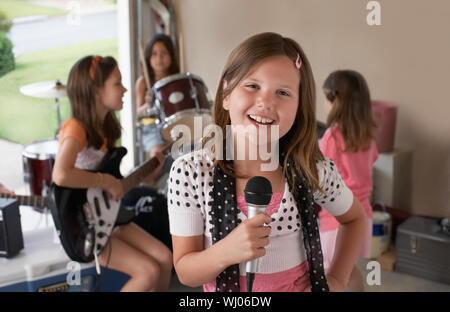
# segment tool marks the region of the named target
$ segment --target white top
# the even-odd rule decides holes
[[[196,151],[177,158],[171,168],[168,187],[168,209],[171,234],[177,236],[191,236],[204,235],[204,245],[205,249],[212,245],[211,228],[211,207],[207,203],[213,201],[211,194],[213,187],[213,162],[206,157],[201,151]],[[289,190],[288,184],[286,183],[282,200],[277,211],[272,214],[270,242],[266,249],[266,255],[260,259],[258,273],[272,273],[284,271],[299,265],[307,259],[302,236],[300,217],[297,210],[295,200]],[[345,185],[332,160],[326,159],[317,163],[319,184],[326,193],[314,192],[314,201],[328,211],[331,215],[338,216],[345,213],[351,206],[353,201],[353,195],[349,188]],[[240,210],[237,218],[243,221],[248,217]],[[245,263],[241,263],[240,268],[240,274],[245,276]]]
[[[97,149],[93,147],[91,147],[87,148],[86,145],[83,150],[77,154],[77,157],[75,165],[76,168],[86,170],[97,170],[107,152],[100,149]]]

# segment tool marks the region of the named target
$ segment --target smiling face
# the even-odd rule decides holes
[[[127,89],[123,86],[122,81],[122,77],[120,71],[117,66],[116,66],[107,79],[106,79],[103,87],[99,89],[98,93],[99,99],[98,104],[99,112],[103,118],[106,113],[110,111],[121,110],[123,106],[123,96]]]
[[[263,125],[269,128],[275,126],[279,126],[279,135],[278,139],[284,136],[292,126],[295,120],[299,102],[299,94],[300,74],[289,57],[280,55],[269,57],[256,64],[249,74],[241,80],[233,90],[230,95],[223,99],[223,108],[229,112],[232,126],[242,126],[246,127],[252,125],[258,128]],[[224,80],[224,89],[228,83]]]

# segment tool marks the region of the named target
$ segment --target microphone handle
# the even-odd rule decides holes
[[[248,219],[249,219],[261,213],[266,213],[267,205],[253,205],[247,202],[248,206],[247,213]],[[254,273],[258,270],[259,258],[258,258],[246,262],[246,272],[249,273]]]

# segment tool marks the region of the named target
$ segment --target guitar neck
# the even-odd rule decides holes
[[[47,206],[48,202],[48,201],[47,197],[32,195],[28,196],[22,195],[18,195],[0,194],[0,198],[10,198],[17,199],[19,203],[19,205],[31,206],[39,208],[43,208]]]
[[[121,180],[124,191],[124,194],[128,193],[129,191],[140,184],[151,172],[157,168],[159,164],[159,160],[157,158],[153,158],[148,161],[142,165],[138,167],[130,174],[126,177]]]
[[[132,189],[137,186],[153,171],[158,167],[160,163],[158,158],[154,157],[137,167],[126,177],[121,180],[122,185],[124,190],[124,194],[128,193]],[[164,153],[169,150],[172,144],[167,145],[161,152]]]

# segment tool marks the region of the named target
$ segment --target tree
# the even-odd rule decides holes
[[[12,52],[13,47],[12,43],[8,37],[6,36],[6,32],[8,32],[12,24],[11,20],[8,19],[4,13],[0,11],[0,77],[4,75],[15,68],[15,61],[13,51]]]

